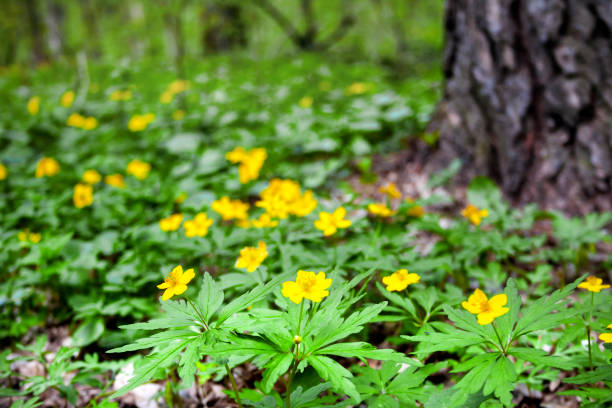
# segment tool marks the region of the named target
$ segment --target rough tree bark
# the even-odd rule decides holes
[[[440,132],[439,149],[434,156],[437,162],[455,157],[463,158],[466,177],[482,174],[493,177],[508,195],[519,203],[535,201],[547,206],[578,213],[593,210],[612,209],[612,0],[447,0],[445,23],[446,40],[444,68],[445,82],[444,98],[437,112],[437,127]]]

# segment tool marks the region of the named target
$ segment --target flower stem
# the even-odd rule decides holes
[[[227,363],[226,362],[225,367],[228,375],[234,392],[236,401],[239,407],[240,408],[242,408],[241,400],[239,394],[237,385],[234,376]]]
[[[588,346],[589,363],[590,371],[593,371],[592,353],[591,346],[590,324],[592,317],[592,312],[594,305],[594,294],[595,293],[591,292],[591,308],[588,315],[588,319],[586,323],[586,328],[585,326],[586,331]]]
[[[296,344],[294,359],[289,371],[289,374],[286,386],[286,399],[285,404],[286,408],[290,408],[290,388],[292,381],[297,369],[299,358],[300,343]],[[305,300],[303,299],[300,305],[300,310],[298,319],[297,336],[300,336],[303,311]]]
[[[206,322],[204,318],[200,312],[192,301],[188,296],[185,296],[185,297],[188,302],[192,307],[196,313],[199,317],[206,331],[210,330],[209,329],[209,327]]]

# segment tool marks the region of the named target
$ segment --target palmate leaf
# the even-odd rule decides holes
[[[179,363],[178,376],[183,380],[185,387],[190,387],[193,383],[195,376],[197,368],[196,363],[199,362],[202,354],[201,347],[201,342],[197,341],[192,342],[188,343]]]
[[[564,379],[563,382],[573,384],[592,384],[597,382],[602,381],[612,382],[612,365],[607,365],[598,367],[593,371],[583,373],[576,376]]]
[[[550,356],[545,351],[537,349],[522,347],[512,347],[508,350],[508,354],[512,355],[519,359],[527,361],[537,366],[552,367],[569,370],[578,365],[566,357],[554,356]]]
[[[354,383],[348,379],[352,377],[352,375],[348,370],[341,365],[330,358],[319,355],[309,355],[305,361],[311,365],[316,370],[320,377],[330,382],[336,392],[345,394],[351,397],[356,402],[360,402],[360,396],[355,387]]]
[[[291,408],[302,408],[320,406],[318,403],[319,398],[319,394],[331,388],[333,386],[329,383],[322,383],[309,388],[305,391],[303,391],[302,387],[297,387],[291,394]]]
[[[411,341],[419,342],[418,348],[414,354],[430,354],[437,351],[448,351],[463,347],[479,344],[487,341],[477,334],[457,329],[449,325],[445,325],[444,332],[433,332],[425,335],[407,336],[405,335],[399,336],[405,339]],[[440,330],[441,324],[435,326]]]
[[[389,349],[379,349],[368,343],[364,342],[350,342],[348,343],[339,343],[318,349],[314,354],[321,355],[333,355],[350,358],[355,357],[362,359],[372,359],[384,361],[393,361],[418,366],[423,365],[419,362],[407,357],[402,353]]]
[[[193,337],[185,340],[177,341],[171,343],[157,352],[146,357],[144,364],[135,370],[135,376],[131,378],[129,382],[110,396],[110,399],[118,397],[147,382],[154,376],[158,369],[166,367],[173,363],[181,352],[189,343],[198,341],[198,337]]]
[[[119,326],[120,328],[130,330],[157,330],[162,329],[186,327],[194,325],[198,322],[198,318],[193,309],[184,301],[168,301],[160,303],[161,305],[163,316],[149,320],[151,321]]]
[[[138,350],[151,348],[165,345],[176,340],[185,339],[189,339],[202,336],[199,332],[187,329],[174,329],[160,332],[148,337],[138,339],[133,343],[106,351],[109,353],[119,353]]]
[[[547,297],[543,297],[531,303],[531,305],[523,309],[522,314],[516,325],[513,334],[513,338],[517,338],[521,336],[536,330],[548,330],[571,318],[576,312],[571,309],[560,310],[564,305],[569,294],[574,291],[577,286],[585,277],[585,275],[565,287],[557,290]],[[553,314],[554,310],[559,310],[558,312]]]
[[[444,305],[443,308],[449,319],[459,328],[478,335],[488,341],[496,344],[498,343],[495,334],[491,325],[487,325],[485,326],[478,324],[477,319],[475,316],[464,310],[454,309],[447,305]]]
[[[224,294],[220,284],[219,286],[207,271],[203,277],[202,284],[196,303],[206,323],[209,323],[210,320],[222,304],[224,299]]]
[[[293,361],[293,355],[289,352],[285,352],[287,353],[277,355],[268,362],[265,366],[265,371],[264,371],[261,385],[264,392],[269,393],[280,376],[287,372]]]

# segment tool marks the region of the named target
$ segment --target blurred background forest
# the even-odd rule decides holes
[[[298,1],[256,0],[244,2],[175,0],[171,1],[67,0],[2,0],[0,19],[0,66],[56,62],[70,63],[83,51],[88,57],[112,64],[121,60],[144,60],[173,63],[179,70],[184,60],[203,58],[222,52],[237,51],[247,57],[255,59],[285,56],[303,50],[324,52],[327,58],[380,63],[391,68],[393,73],[415,73],[431,75],[440,69],[442,50],[443,0],[360,0]]]

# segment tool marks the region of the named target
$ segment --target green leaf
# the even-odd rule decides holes
[[[280,282],[287,279],[287,275],[283,274],[276,277],[266,284],[265,285],[261,285],[235,299],[220,310],[216,326],[218,327],[233,314],[240,311],[257,302],[267,295],[271,291],[275,289],[279,286]]]
[[[512,347],[508,350],[508,354],[515,356],[516,358],[530,362],[537,366],[554,367],[569,370],[576,366],[569,358],[557,356],[550,356],[545,351],[531,348],[519,347]]]
[[[288,352],[286,353],[277,355],[271,360],[266,364],[265,369],[263,376],[261,385],[264,392],[269,393],[280,376],[287,372],[293,361],[293,355]]]
[[[486,340],[496,344],[498,343],[493,330],[490,325],[485,326],[478,324],[476,317],[468,312],[463,310],[454,309],[447,305],[443,305],[443,308],[449,319],[459,328],[479,335]]]
[[[197,304],[207,324],[209,324],[212,317],[224,301],[224,294],[222,289],[215,281],[207,271],[202,278],[202,285],[197,300]]]
[[[176,358],[189,342],[190,343],[194,339],[187,339],[180,341],[171,343],[157,353],[147,356],[144,364],[136,369],[134,377],[132,377],[128,383],[110,396],[111,399],[118,397],[147,382],[153,377],[158,369],[168,366],[174,362]]]
[[[88,345],[92,343],[101,337],[104,332],[105,328],[104,322],[102,318],[98,318],[94,319],[90,319],[86,321],[75,331],[73,335],[73,339],[74,345],[78,347],[82,347]]]
[[[201,333],[188,329],[173,329],[157,333],[148,337],[138,339],[133,343],[125,345],[121,347],[116,348],[106,351],[109,353],[119,353],[151,348],[160,346],[164,346],[169,343],[178,340],[187,338],[190,342],[194,338],[199,337]]]
[[[363,359],[372,359],[384,361],[391,361],[420,366],[421,363],[413,359],[408,358],[402,353],[389,349],[379,349],[368,343],[364,342],[350,342],[348,343],[340,343],[331,345],[317,350],[314,354],[320,355],[325,354],[334,355],[349,358],[357,357]]]
[[[330,382],[337,393],[344,393],[352,398],[356,402],[360,402],[360,396],[356,389],[354,383],[348,379],[352,377],[352,375],[348,370],[338,363],[328,357],[317,355],[312,355],[307,357],[306,361],[313,367],[322,378]]]
[[[200,343],[199,338],[195,337],[188,343],[179,363],[178,375],[183,381],[186,387],[190,387],[193,383],[195,374],[197,369],[196,363],[200,361],[201,354],[200,349]]]

